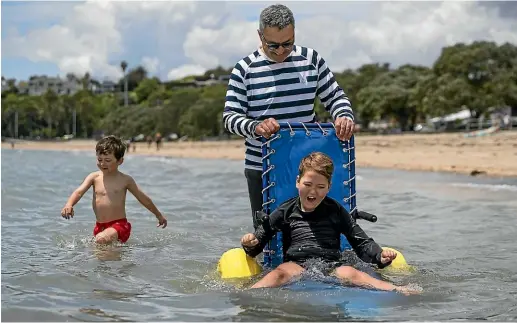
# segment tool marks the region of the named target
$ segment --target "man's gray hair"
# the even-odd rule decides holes
[[[259,29],[261,32],[267,27],[277,27],[278,29],[282,29],[292,24],[294,28],[295,22],[294,15],[290,9],[284,5],[279,4],[275,4],[267,7],[260,13]]]

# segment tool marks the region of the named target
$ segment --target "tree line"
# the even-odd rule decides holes
[[[15,137],[15,117],[18,136],[52,138],[70,134],[75,130],[77,137],[88,138],[99,132],[114,134],[128,138],[141,134],[152,135],[159,132],[165,135],[172,133],[196,139],[207,136],[217,136],[224,133],[222,119],[227,81],[205,86],[191,86],[196,78],[206,78],[228,75],[233,68],[217,67],[200,76],[190,76],[178,81],[164,82],[155,77],[148,77],[147,72],[142,66],[129,70],[119,82],[115,93],[94,94],[88,86],[92,81],[88,73],[80,79],[84,87],[72,95],[59,95],[50,90],[38,97],[20,93],[13,80],[8,80],[8,88],[2,92],[2,135],[8,137]],[[417,123],[425,122],[426,118],[453,113],[465,108],[479,116],[487,113],[490,107],[503,106],[517,107],[517,46],[509,43],[498,45],[493,42],[478,41],[468,44],[461,43],[442,48],[441,53],[431,67],[406,64],[393,69],[388,63],[366,64],[354,70],[333,71],[337,81],[349,96],[358,121],[365,127],[372,121],[383,120],[392,120],[403,130],[412,130]],[[319,120],[328,120],[329,116],[317,99],[316,112]],[[121,66],[125,73],[128,64],[122,61]],[[127,79],[127,107],[124,94]]]

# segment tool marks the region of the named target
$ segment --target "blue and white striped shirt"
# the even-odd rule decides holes
[[[354,119],[353,113],[349,99],[335,80],[333,75],[323,58],[314,49],[298,46],[294,46],[290,55],[284,62],[278,63],[269,59],[260,48],[237,63],[232,71],[228,85],[225,106],[223,114],[223,122],[226,129],[230,132],[246,138],[246,149],[245,168],[262,170],[261,153],[259,135],[255,134],[255,129],[260,122],[268,118],[273,118],[280,122],[302,122],[307,123],[315,121],[314,102],[317,95],[334,120],[343,116]]]

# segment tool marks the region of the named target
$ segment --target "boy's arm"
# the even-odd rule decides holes
[[[96,176],[96,173],[90,173],[84,180],[80,186],[71,194],[65,205],[65,207],[72,207],[79,202],[79,201],[82,197],[89,189],[91,187]]]
[[[383,264],[381,261],[381,256],[383,249],[371,238],[370,238],[356,222],[349,213],[343,206],[339,205],[339,209],[340,215],[339,214],[340,231],[344,234],[358,256],[362,260],[369,263],[376,264],[379,268],[383,268],[391,264],[391,261]]]
[[[276,232],[280,231],[283,226],[284,217],[284,213],[282,209],[276,209],[271,215],[267,216],[265,220],[256,229],[254,234],[256,238],[259,242],[255,246],[249,247],[242,245],[243,249],[249,256],[254,258],[261,253],[266,245],[272,238]]]
[[[156,218],[160,221],[160,225],[164,224],[164,228],[167,224],[165,219],[161,213],[155,205],[149,196],[146,195],[138,186],[135,181],[132,177],[128,175],[129,182],[127,187],[128,189],[140,203],[156,216]],[[166,223],[161,223],[164,219]]]

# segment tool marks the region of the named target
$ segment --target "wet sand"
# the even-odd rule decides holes
[[[360,136],[356,136],[356,157],[357,167],[376,167],[406,170],[455,172],[464,174],[498,176],[517,176],[517,131],[506,131],[483,137],[465,138],[463,134],[419,134]],[[244,160],[244,140],[230,140],[228,141],[198,142],[165,142],[159,152],[153,144],[149,149],[146,143],[136,143],[136,151],[131,147],[129,154],[136,155],[166,156],[184,158],[223,159]],[[95,150],[95,140],[74,140],[65,142],[52,142],[18,141],[13,149],[58,150]],[[2,148],[11,150],[11,143],[4,142]]]

